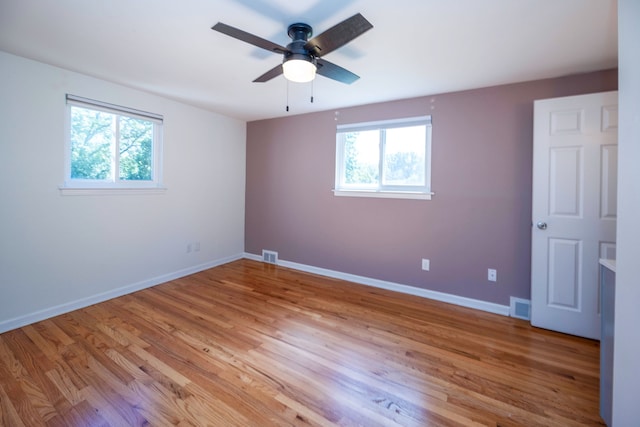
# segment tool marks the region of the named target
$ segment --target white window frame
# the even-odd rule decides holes
[[[431,190],[431,161],[432,129],[431,116],[421,116],[400,119],[338,125],[336,131],[336,167],[334,196],[414,199],[429,200],[434,194]],[[340,135],[350,132],[373,130],[383,130],[395,128],[426,125],[425,152],[425,186],[399,186],[383,185],[384,139],[384,132],[381,132],[379,170],[379,183],[375,185],[356,185],[344,183],[345,175],[344,138]]]
[[[65,132],[65,174],[64,185],[59,187],[62,194],[67,195],[119,194],[162,193],[166,190],[162,184],[162,138],[163,116],[158,114],[112,104],[78,96],[67,94],[66,99]],[[71,110],[73,106],[105,112],[122,117],[135,118],[153,122],[152,171],[152,180],[120,180],[118,172],[119,164],[115,165],[115,172],[112,180],[100,180],[71,178]],[[119,163],[119,157],[114,153],[114,162]]]

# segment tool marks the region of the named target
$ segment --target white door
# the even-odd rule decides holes
[[[615,242],[617,207],[617,91],[534,101],[533,197],[532,204],[532,284],[531,323],[535,326],[594,339],[600,338],[599,296],[599,258],[615,258]]]

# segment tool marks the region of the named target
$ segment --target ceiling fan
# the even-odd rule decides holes
[[[316,73],[328,78],[344,83],[350,84],[357,80],[359,76],[322,58],[325,55],[343,46],[374,26],[359,13],[330,28],[319,35],[309,40],[312,35],[312,27],[304,23],[295,23],[289,26],[287,32],[292,41],[285,47],[241,30],[219,22],[212,27],[212,29],[245,42],[269,51],[283,55],[283,62],[254,80],[254,82],[266,82],[282,74],[290,81],[299,82],[307,82],[314,79]]]

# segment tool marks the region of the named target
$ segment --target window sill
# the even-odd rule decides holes
[[[59,189],[61,195],[66,196],[99,195],[101,196],[106,195],[151,195],[164,194],[168,189],[164,187],[134,188],[98,188],[76,187],[65,187],[61,186]]]
[[[418,192],[387,191],[381,191],[347,190],[333,190],[335,196],[348,197],[358,197],[381,198],[406,199],[425,200],[431,200],[435,193],[431,192],[426,193]]]

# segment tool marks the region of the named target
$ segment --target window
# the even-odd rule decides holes
[[[338,125],[336,136],[336,185],[334,193],[339,196],[380,197],[429,199],[432,195],[430,185],[431,141],[431,116],[404,119],[345,125]]]
[[[67,95],[67,118],[66,173],[64,189],[156,189],[161,187],[161,134],[163,118],[159,115],[69,95]]]

